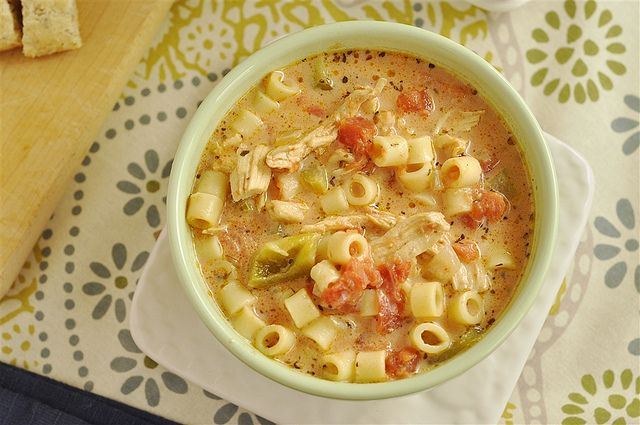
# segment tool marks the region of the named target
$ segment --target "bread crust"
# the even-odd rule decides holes
[[[20,46],[22,36],[20,22],[20,13],[18,0],[0,0],[0,51],[9,50]]]
[[[36,57],[58,52],[79,48],[82,44],[79,27],[76,0],[22,0],[23,35],[22,40],[24,56]]]

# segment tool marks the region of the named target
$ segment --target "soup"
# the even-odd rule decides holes
[[[216,128],[203,152],[186,212],[201,270],[214,297],[235,329],[264,354],[305,373],[327,379],[348,382],[376,382],[399,379],[427,371],[476,342],[505,309],[521,277],[529,254],[534,214],[530,178],[512,133],[474,88],[427,61],[395,52],[353,50],[320,54],[271,73],[237,102]]]

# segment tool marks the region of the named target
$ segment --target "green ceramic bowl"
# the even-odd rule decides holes
[[[368,21],[352,21],[315,27],[283,38],[261,49],[232,70],[215,88],[202,103],[183,136],[173,164],[168,193],[168,229],[173,259],[183,287],[200,318],[223,345],[248,366],[277,382],[304,392],[332,398],[359,400],[389,398],[429,389],[458,375],[476,364],[499,346],[518,324],[531,307],[545,278],[556,236],[557,220],[557,184],[549,151],[536,120],[519,95],[494,68],[470,50],[439,35],[407,25]],[[405,52],[443,67],[469,83],[502,115],[511,128],[524,153],[533,181],[536,215],[533,249],[526,272],[513,299],[499,319],[478,343],[429,372],[397,381],[363,384],[333,382],[306,375],[264,356],[234,330],[210,295],[206,284],[199,270],[190,231],[185,218],[186,206],[200,157],[210,136],[220,121],[237,100],[271,71],[322,52],[358,48]]]

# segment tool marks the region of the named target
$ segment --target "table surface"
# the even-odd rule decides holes
[[[637,423],[640,412],[640,330],[639,183],[640,133],[639,4],[635,1],[533,1],[510,13],[490,14],[461,2],[327,0],[274,2],[181,0],[175,3],[161,30],[127,84],[8,296],[0,304],[0,360],[181,422],[196,423],[269,423],[169,372],[139,351],[131,338],[128,321],[133,290],[165,219],[165,199],[171,162],[180,137],[199,102],[236,63],[276,37],[310,26],[344,19],[375,19],[404,22],[437,32],[468,46],[499,69],[527,101],[544,129],[572,146],[588,160],[596,176],[596,193],[587,228],[552,309],[501,419],[501,423]]]

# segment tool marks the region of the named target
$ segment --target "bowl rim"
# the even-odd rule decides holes
[[[181,285],[204,324],[228,350],[247,365],[266,377],[292,388],[314,395],[345,400],[369,400],[401,396],[432,388],[459,375],[481,361],[497,348],[511,333],[530,309],[542,285],[553,254],[558,222],[558,188],[551,155],[539,125],[522,98],[492,66],[470,50],[436,33],[404,24],[372,21],[347,21],[316,26],[281,38],[257,51],[231,70],[213,89],[202,102],[182,136],[172,167],[167,196],[167,225],[172,257]],[[325,50],[317,50],[318,45],[336,46],[336,50],[346,50],[358,44],[364,48],[401,51],[414,56],[422,55],[414,51],[366,45],[373,34],[376,40],[386,39],[395,40],[411,39],[413,43],[424,43],[425,51],[423,57],[436,52],[446,59],[432,61],[447,68],[446,61],[459,62],[469,68],[459,72],[449,69],[456,76],[476,87],[481,94],[489,94],[477,86],[479,82],[485,83],[500,96],[500,100],[484,97],[500,115],[511,117],[528,136],[526,150],[523,141],[516,137],[521,149],[532,155],[539,172],[534,173],[533,165],[527,160],[530,176],[534,181],[535,211],[534,244],[536,248],[527,264],[527,270],[505,310],[477,343],[428,372],[399,380],[368,384],[333,382],[299,372],[262,354],[234,330],[217,304],[213,302],[195,259],[192,238],[185,218],[186,204],[201,153],[218,122],[244,93],[270,71]],[[309,51],[306,55],[298,56],[286,62],[285,52]],[[219,98],[236,98],[221,108],[217,108]],[[277,56],[283,65],[269,66]],[[345,45],[345,37],[348,43],[364,37],[364,40],[352,45]],[[218,120],[209,118],[217,109]],[[237,86],[248,86],[239,93]]]

